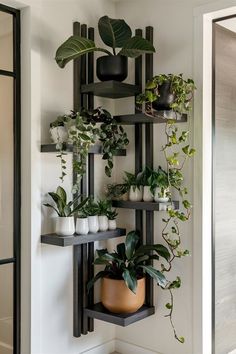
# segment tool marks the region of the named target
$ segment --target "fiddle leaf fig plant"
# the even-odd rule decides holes
[[[121,55],[133,58],[135,58],[145,53],[151,53],[155,52],[155,49],[149,41],[141,37],[137,36],[132,37],[132,31],[128,24],[122,19],[113,19],[106,16],[104,16],[99,19],[98,26],[100,36],[105,45],[111,48],[112,52],[103,48],[97,47],[94,41],[75,35],[68,38],[57,50],[55,59],[59,67],[64,68],[68,62],[88,53],[98,51],[102,52],[108,55]],[[115,48],[121,48],[121,50],[117,53]]]

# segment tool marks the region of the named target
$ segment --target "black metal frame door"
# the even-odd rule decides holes
[[[12,15],[13,31],[13,67],[12,71],[3,70],[0,66],[0,76],[11,77],[13,78],[13,103],[14,105],[13,110],[14,150],[14,198],[13,203],[14,207],[13,214],[13,257],[0,259],[0,267],[7,264],[13,264],[13,354],[20,354],[20,314],[21,316],[20,305],[21,267],[21,261],[20,257],[21,253],[21,236],[20,232],[21,226],[21,213],[20,209],[21,205],[21,163],[20,165],[21,157],[21,108],[20,101],[21,103],[20,84],[20,11],[0,4],[0,11]]]

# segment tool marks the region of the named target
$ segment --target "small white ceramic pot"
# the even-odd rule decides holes
[[[108,220],[109,230],[116,230],[117,226],[116,220]]]
[[[154,199],[154,197],[150,189],[150,186],[144,186],[143,191],[143,201],[148,202],[152,202]]]
[[[54,127],[50,128],[51,137],[52,139],[55,144],[62,143],[63,143],[67,142],[68,138],[68,132],[65,126],[57,126],[59,127]]]
[[[87,235],[89,231],[89,229],[88,218],[77,218],[76,221],[76,233],[82,235]]]
[[[92,216],[88,216],[89,232],[93,233],[97,233],[99,230],[99,225],[98,216],[96,215]]]
[[[169,198],[167,194],[169,191],[169,189],[165,189],[164,191],[160,190],[162,189],[158,187],[155,189],[155,193],[154,198],[155,202],[160,202],[165,203],[169,201]]]
[[[136,186],[132,186],[130,187],[129,196],[129,200],[132,201],[142,201],[143,197],[143,189],[141,185],[139,188]]]
[[[108,217],[104,215],[100,215],[102,216],[98,216],[99,222],[99,231],[107,231],[109,226],[108,223]]]
[[[70,236],[74,234],[75,232],[75,226],[74,217],[56,217],[55,231],[57,235],[62,236]]]

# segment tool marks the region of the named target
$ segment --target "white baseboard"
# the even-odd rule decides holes
[[[110,354],[115,351],[115,341],[113,340],[108,342],[107,342],[101,345],[94,347],[91,349],[87,351],[85,351],[79,354]]]
[[[115,349],[118,353],[123,354],[160,354],[160,353],[152,351],[149,350],[139,346],[132,344],[116,339],[115,342]]]

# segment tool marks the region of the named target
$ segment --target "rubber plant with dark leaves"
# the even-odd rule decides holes
[[[155,49],[149,41],[139,36],[132,36],[132,31],[128,24],[122,19],[114,19],[104,16],[99,19],[98,28],[100,36],[105,45],[106,45],[112,49],[112,52],[104,48],[97,47],[93,41],[89,39],[75,35],[68,38],[57,50],[55,59],[60,68],[64,68],[68,62],[81,56],[91,52],[98,51],[102,52],[109,56],[123,56],[135,58],[145,53],[151,53],[155,52]],[[122,48],[117,54],[116,48]]]
[[[135,231],[132,231],[127,234],[125,242],[118,244],[114,252],[110,252],[106,249],[97,250],[98,257],[95,259],[94,264],[99,265],[105,265],[105,269],[97,273],[95,277],[88,282],[88,292],[96,281],[104,277],[108,277],[113,279],[124,280],[127,287],[134,293],[136,293],[137,285],[137,281],[144,276],[147,275],[154,279],[157,285],[163,289],[171,291],[175,288],[179,288],[179,278],[173,281],[168,280],[165,275],[163,269],[163,263],[168,264],[169,265],[172,260],[172,255],[167,247],[161,244],[141,245],[139,234]],[[171,323],[173,324],[172,317],[170,316]]]

